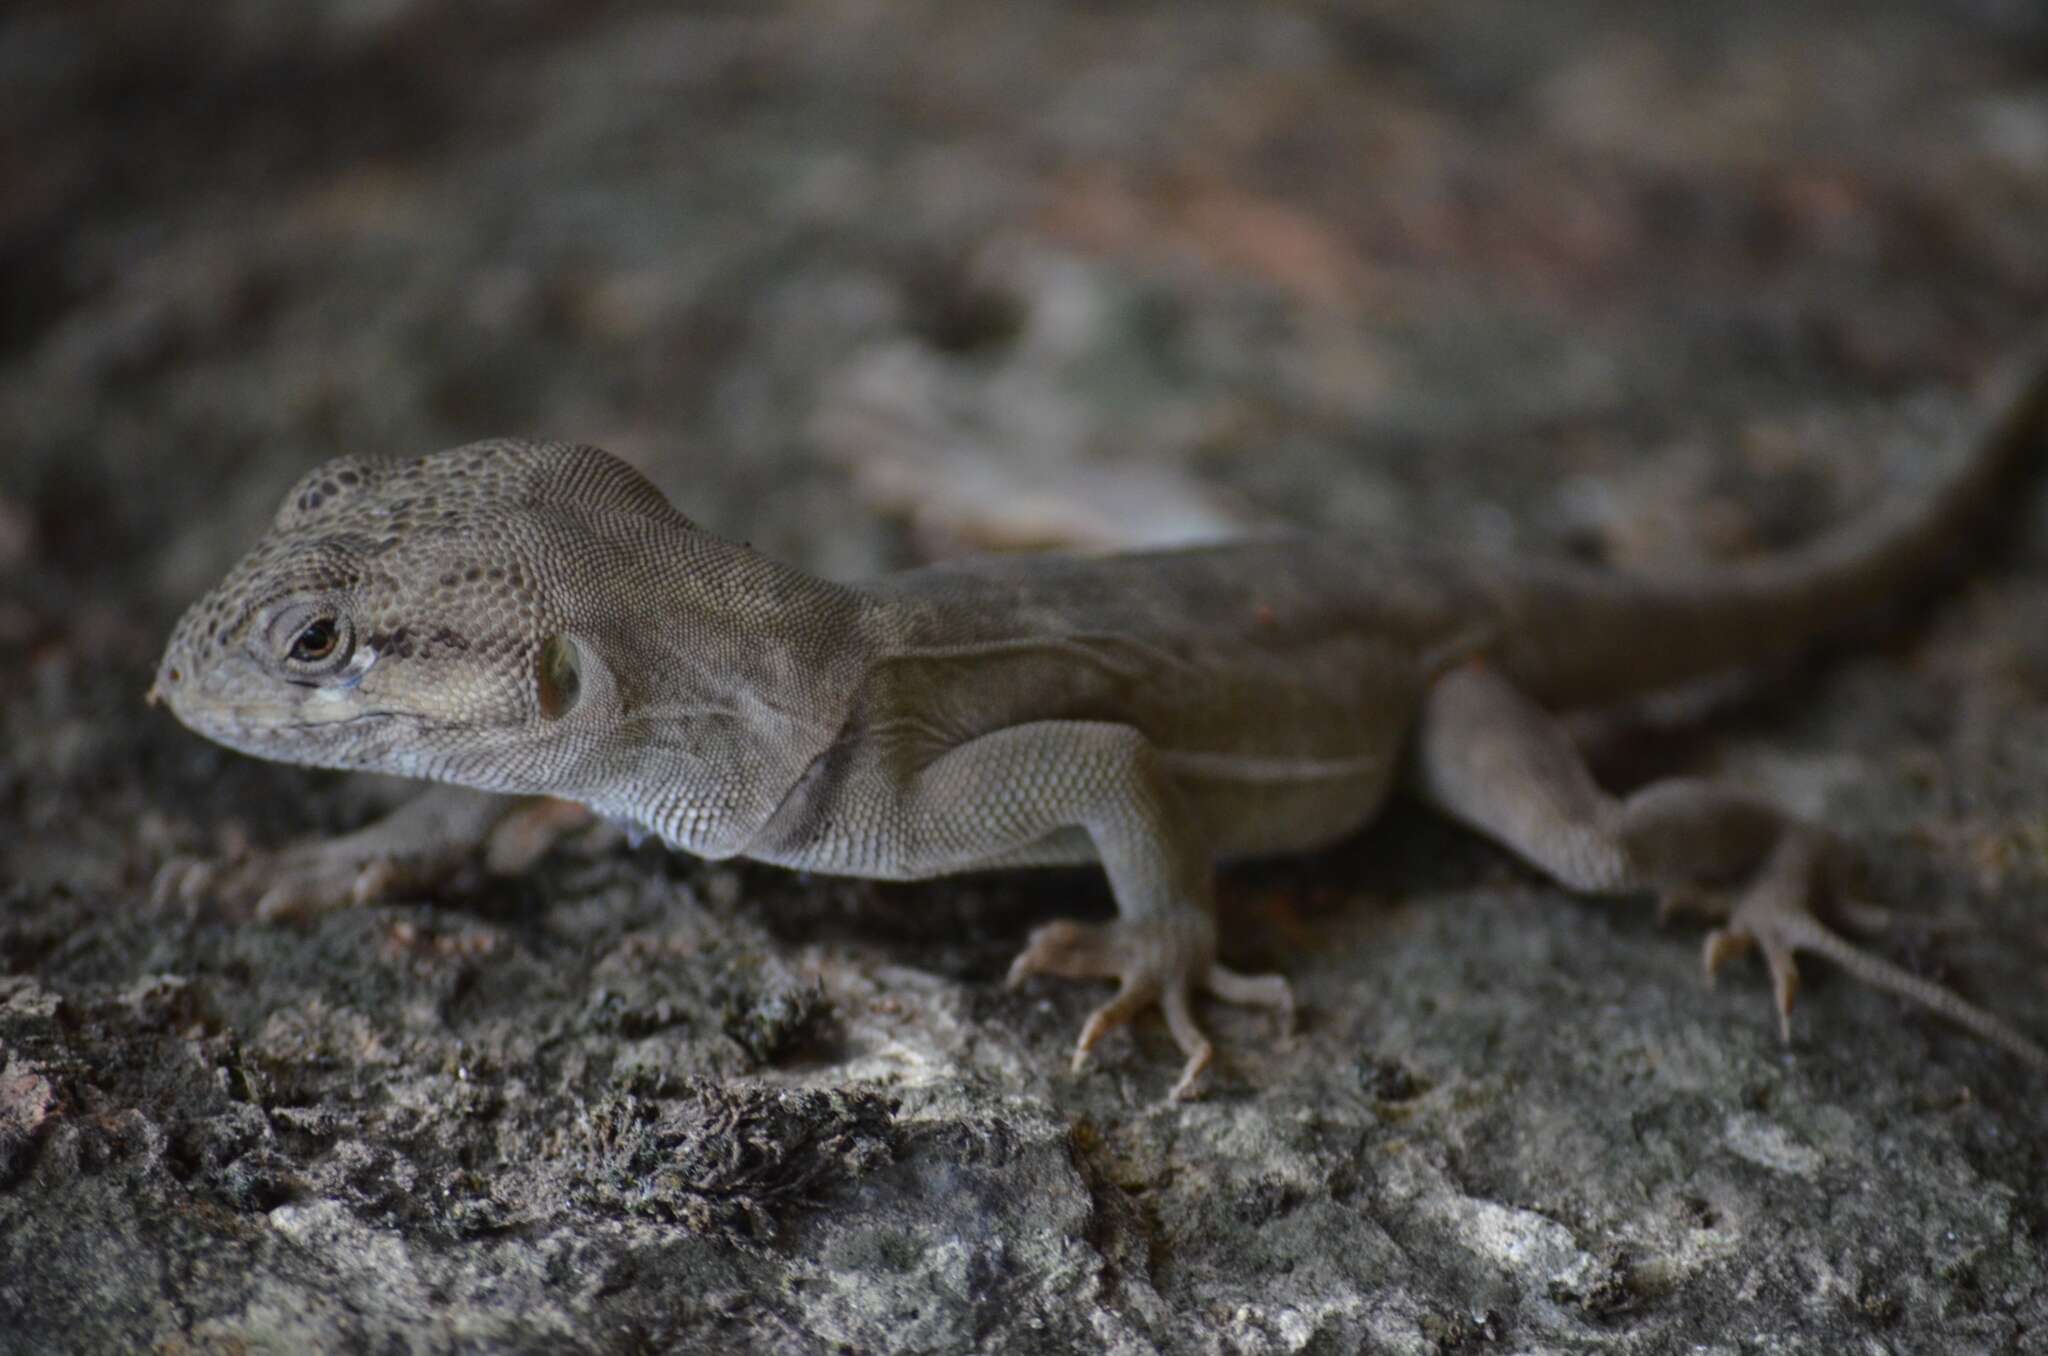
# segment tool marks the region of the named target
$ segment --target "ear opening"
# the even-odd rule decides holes
[[[536,661],[536,689],[541,715],[550,721],[559,720],[575,708],[582,694],[582,657],[580,648],[571,637],[557,633],[548,637],[541,646]]]

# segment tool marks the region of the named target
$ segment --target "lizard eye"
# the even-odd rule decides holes
[[[291,672],[312,677],[325,676],[348,662],[354,650],[352,627],[346,618],[327,607],[307,607],[286,612],[273,626],[273,643],[282,650],[284,666]]]

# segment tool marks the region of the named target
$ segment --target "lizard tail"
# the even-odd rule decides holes
[[[2027,358],[2006,368],[1994,382],[1993,419],[1971,452],[1929,493],[1895,503],[1795,551],[1718,571],[1700,579],[1668,584],[1562,565],[1535,568],[1480,584],[1503,619],[1497,662],[1540,701],[1563,706],[1615,700],[1791,653],[1837,632],[1872,611],[1916,592],[2004,505],[2013,487],[2048,455],[2048,346],[2036,346]]]

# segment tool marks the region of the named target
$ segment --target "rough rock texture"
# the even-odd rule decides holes
[[[1309,1008],[1300,1038],[1277,1050],[1255,1017],[1216,1014],[1227,1063],[1206,1103],[1161,1106],[1176,1060],[1156,1025],[1110,1042],[1096,1073],[1064,1071],[1087,988],[999,982],[1029,924],[1108,897],[1086,873],[884,888],[623,852],[553,859],[530,878],[288,927],[147,905],[159,862],[360,824],[393,788],[249,762],[199,742],[138,701],[168,623],[244,546],[306,465],[340,451],[399,454],[499,432],[578,436],[629,455],[705,523],[842,577],[973,544],[1179,537],[1258,519],[1658,564],[1737,557],[1801,537],[1921,480],[1965,418],[1967,380],[2048,313],[2048,21],[2026,3],[1691,4],[903,4],[40,3],[0,19],[0,1350],[2048,1352],[2048,1086],[1991,1049],[1817,971],[1786,1051],[1752,969],[1700,985],[1696,930],[1658,928],[1639,904],[1572,901],[1476,841],[1407,812],[1324,858],[1232,871],[1224,891],[1233,958],[1293,973]],[[1601,725],[1610,775],[1722,769],[1843,826],[1871,850],[1874,893],[1928,922],[1881,945],[2041,1035],[2048,1022],[2048,492],[2014,504],[2014,540],[1957,587],[1823,664]]]

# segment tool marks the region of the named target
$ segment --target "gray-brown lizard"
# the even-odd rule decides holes
[[[152,690],[192,729],[242,751],[294,763],[378,770],[493,792],[558,797],[653,831],[681,850],[866,877],[923,878],[977,868],[1100,861],[1120,912],[1110,924],[1053,923],[1035,932],[1011,971],[1116,979],[1120,988],[1082,1029],[1076,1063],[1106,1031],[1156,1004],[1188,1059],[1175,1092],[1192,1091],[1212,1052],[1190,1006],[1194,993],[1291,1012],[1287,982],[1219,965],[1210,893],[1216,859],[1315,848],[1359,828],[1401,784],[1578,891],[1708,895],[1721,903],[1707,966],[1754,944],[1767,959],[1782,1020],[1794,997],[1796,952],[1817,953],[2044,1066],[2043,1047],[1953,994],[1849,945],[1818,918],[1837,898],[1842,849],[1831,835],[1725,784],[1674,778],[1616,799],[1597,787],[1552,711],[1651,690],[1793,649],[1912,587],[2038,451],[2048,419],[2048,375],[2036,368],[2006,398],[1982,443],[1931,493],[1789,554],[1668,583],[1629,579],[1562,563],[1504,563],[1388,552],[1356,539],[1293,538],[1122,556],[986,558],[910,571],[857,587],[825,583],[697,528],[633,470],[596,448],[487,441],[392,465],[343,458],[311,471],[286,499],[269,534],[176,627]],[[389,861],[433,867],[489,831],[500,811],[482,797],[455,792],[315,855],[283,902],[330,903],[390,886]]]

